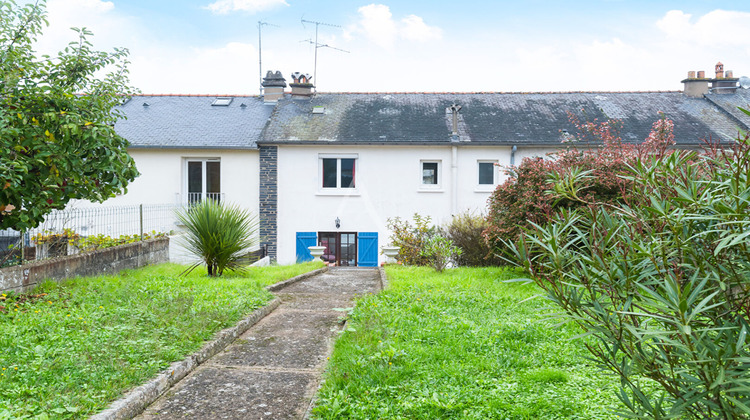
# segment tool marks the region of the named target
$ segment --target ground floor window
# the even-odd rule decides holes
[[[318,245],[326,247],[322,258],[325,262],[339,266],[357,266],[357,237],[356,233],[350,232],[320,232],[318,236]]]
[[[325,249],[322,257],[323,261],[331,265],[342,266],[376,267],[378,263],[378,232],[316,232],[296,232],[296,254],[298,262],[309,261],[313,259],[308,247],[315,246],[323,246]]]

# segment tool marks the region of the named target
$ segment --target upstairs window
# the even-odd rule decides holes
[[[441,178],[442,174],[441,161],[421,161],[420,163],[421,189],[439,189],[441,186]]]
[[[352,189],[356,188],[356,175],[357,159],[355,156],[347,157],[327,157],[320,157],[320,173],[321,185],[323,189]]]
[[[198,202],[207,198],[216,200],[220,200],[221,192],[221,174],[220,161],[217,159],[187,159],[187,202],[191,204]]]
[[[478,185],[494,185],[496,181],[495,175],[497,171],[495,168],[497,161],[478,161]]]

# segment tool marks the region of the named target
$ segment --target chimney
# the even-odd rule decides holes
[[[264,103],[275,103],[284,96],[284,89],[287,85],[280,71],[273,72],[269,70],[262,83],[264,90]]]
[[[715,67],[716,71],[716,78],[710,81],[712,82],[710,92],[714,94],[734,94],[737,89],[737,83],[739,79],[733,77],[733,71],[727,70],[725,75],[724,66],[721,62],[718,62]]]
[[[294,81],[293,83],[290,83],[290,87],[292,87],[292,98],[304,98],[312,96],[314,86],[311,82],[312,77],[308,74],[303,74],[299,72],[295,72],[291,75]]]
[[[681,81],[684,85],[684,95],[690,97],[703,97],[703,95],[708,93],[709,91],[708,85],[709,79],[705,78],[705,71],[698,71],[696,76],[696,71],[689,71],[687,78]]]

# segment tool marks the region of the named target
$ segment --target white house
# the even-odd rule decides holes
[[[431,217],[436,224],[448,221],[451,216],[468,210],[483,211],[490,194],[505,176],[499,167],[517,163],[525,156],[538,156],[563,146],[560,141],[574,131],[569,112],[583,121],[618,119],[623,121],[622,139],[629,142],[643,142],[661,111],[674,121],[678,147],[699,147],[705,137],[731,142],[740,130],[750,130],[750,118],[736,110],[736,106],[750,107],[750,92],[737,88],[737,80],[717,70],[716,78],[689,77],[682,92],[469,93],[314,93],[308,76],[294,73],[290,93],[281,74],[269,72],[264,82],[265,97],[138,95],[122,106],[128,119],[117,123],[116,131],[132,142],[130,151],[141,173],[125,195],[111,199],[105,204],[180,203],[215,196],[259,212],[261,224],[260,239],[271,257],[284,264],[310,258],[307,245],[327,245],[326,258],[340,265],[376,266],[383,259],[378,250],[388,243],[387,219],[395,217],[410,218],[415,213]]]

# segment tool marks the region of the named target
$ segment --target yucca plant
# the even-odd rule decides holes
[[[202,264],[206,264],[208,276],[221,276],[225,269],[242,272],[249,261],[247,257],[248,249],[257,245],[258,220],[254,215],[234,204],[228,204],[210,199],[206,199],[177,211],[176,215],[179,221],[185,226],[186,232],[184,239],[185,248],[191,253],[200,259],[186,270],[183,274],[187,274]]]

